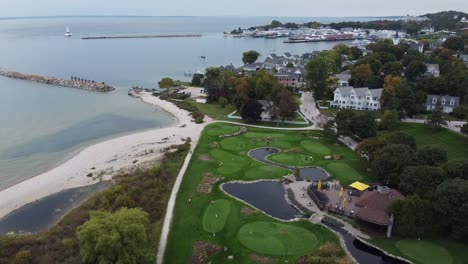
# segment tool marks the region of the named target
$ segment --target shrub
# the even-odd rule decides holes
[[[63,239],[62,242],[63,245],[65,249],[69,250],[73,248],[74,244],[75,244],[73,240],[69,238],[65,238],[67,239]]]
[[[199,124],[204,122],[203,121],[205,116],[202,112],[196,111],[192,113],[192,117],[194,118],[195,123]]]
[[[22,250],[17,253],[15,259],[15,263],[20,264],[24,264],[31,263],[32,257],[32,255],[30,251],[28,250]]]
[[[218,99],[219,105],[220,103],[221,108],[225,108],[226,104],[227,106],[228,101],[225,97],[221,97]]]

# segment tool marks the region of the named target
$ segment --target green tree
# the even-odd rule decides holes
[[[373,77],[373,73],[371,69],[369,64],[361,64],[352,68],[351,72],[351,76],[352,82],[355,87],[363,87],[368,86],[369,82],[371,81]]]
[[[356,148],[356,153],[357,151],[358,155],[366,160],[370,163],[374,160],[378,152],[386,145],[385,141],[377,137],[373,137],[371,138],[367,138],[360,142]]]
[[[286,68],[294,68],[294,64],[292,62],[288,62],[286,66]]]
[[[393,130],[398,124],[399,119],[398,118],[398,112],[394,110],[386,110],[383,115],[380,124],[380,128],[384,130]]]
[[[353,134],[352,125],[352,121],[354,116],[354,112],[352,110],[346,109],[340,109],[336,115],[334,120],[336,124],[336,132],[337,136],[352,136]]]
[[[463,134],[468,136],[468,123],[465,123],[461,128],[461,133],[463,133]]]
[[[271,28],[277,28],[282,26],[283,25],[280,21],[276,20],[273,20],[270,25]]]
[[[169,78],[163,78],[159,83],[160,88],[164,89],[168,89],[175,86],[175,83],[173,79]]]
[[[153,250],[147,236],[149,225],[148,214],[140,209],[132,209],[122,208],[114,213],[99,211],[92,212],[89,220],[77,228],[77,236],[80,247],[80,253],[83,263],[154,263]]]
[[[450,36],[452,37],[448,37],[443,44],[443,47],[457,52],[463,50],[465,45],[464,44],[464,39],[458,36]]]
[[[392,202],[389,208],[389,213],[394,215],[394,233],[399,236],[417,238],[431,235],[433,230],[433,210],[430,201],[424,200],[416,196],[411,196],[404,199],[398,199]]]
[[[202,86],[202,77],[204,77],[200,74],[194,74],[192,79],[191,84],[193,86],[199,87]]]
[[[446,178],[451,179],[458,178],[466,180],[468,180],[468,160],[451,160],[444,164],[442,168],[445,172],[446,176]]]
[[[409,134],[404,133],[399,131],[390,134],[384,137],[384,141],[388,144],[400,144],[405,145],[415,150],[417,149],[417,146],[415,137]]]
[[[333,81],[332,74],[336,72],[338,68],[337,65],[337,58],[336,60],[337,53],[332,51],[325,51],[327,52],[322,52],[316,57],[308,62],[305,67],[306,72],[305,77],[307,85],[307,89],[313,92],[316,99],[319,100],[323,99],[324,97],[332,92],[331,90],[335,82]]]
[[[433,109],[427,118],[426,123],[431,129],[435,130],[439,129],[443,126],[444,126],[448,125],[443,116],[443,111],[440,102],[438,102],[435,109]]]
[[[428,145],[421,148],[417,151],[417,157],[420,164],[432,166],[437,166],[442,165],[446,163],[448,159],[446,151],[441,147],[436,145]]]
[[[377,134],[377,124],[376,124],[374,115],[372,112],[364,111],[363,111],[356,114],[354,114],[351,120],[351,127],[352,133],[362,139],[368,138],[371,137],[375,137]]]
[[[278,114],[279,118],[281,118],[283,125],[285,120],[285,119],[289,119],[294,117],[295,116],[295,112],[298,110],[299,106],[298,102],[296,100],[291,94],[288,90],[284,89],[280,95],[280,99],[277,108],[278,106]]]
[[[399,62],[387,62],[389,63],[385,63],[382,68],[382,72],[386,75],[401,76],[401,74],[403,71],[403,65]]]
[[[411,148],[405,145],[397,144],[390,144],[387,145],[377,152],[375,159],[371,162],[371,168],[376,177],[385,184],[394,186],[399,184],[399,177],[405,167],[411,166],[416,164],[416,158],[415,151]]]
[[[243,55],[242,60],[244,64],[250,64],[254,63],[258,59],[260,55],[261,54],[254,50],[249,50],[251,51],[244,52]]]
[[[335,122],[332,120],[330,120],[326,122],[323,128],[322,134],[324,138],[329,139],[327,140],[332,140],[336,141],[337,137],[336,130]]]
[[[249,99],[245,104],[242,109],[241,112],[241,116],[244,121],[248,123],[256,123],[261,120],[261,115],[263,111],[262,105],[256,100],[254,99]]]
[[[423,61],[412,61],[414,62],[410,62],[406,67],[405,72],[405,77],[409,80],[414,81],[418,79],[418,77],[419,77],[427,71],[427,67]]]
[[[422,198],[426,199],[430,199],[434,196],[434,191],[440,183],[445,180],[445,174],[444,170],[438,167],[426,166],[413,166],[409,167],[406,167],[400,177],[399,189],[406,194],[413,194],[417,195]]]
[[[468,181],[460,179],[449,179],[440,184],[437,188],[434,201],[433,202],[435,212],[439,217],[438,225],[441,227],[444,235],[450,235],[452,238],[466,241],[468,237]]]

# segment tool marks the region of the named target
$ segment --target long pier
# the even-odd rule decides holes
[[[15,79],[26,80],[46,84],[67,87],[79,89],[84,90],[100,92],[108,92],[116,89],[115,88],[102,82],[102,83],[97,82],[78,78],[74,77],[70,80],[61,79],[61,78],[50,77],[28,74],[21,73],[0,68],[0,75],[6,77]]]
[[[130,35],[110,36],[90,36],[82,37],[82,39],[87,40],[112,39],[126,39],[147,38],[187,38],[202,37],[202,35],[198,34],[185,34],[179,35],[181,34],[177,35]]]

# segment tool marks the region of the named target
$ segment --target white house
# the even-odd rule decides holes
[[[426,64],[427,69],[426,74],[426,75],[430,76],[439,77],[440,75],[440,73],[439,64]]]
[[[366,87],[364,88],[356,88],[348,86],[349,87],[338,87],[334,92],[334,99],[331,103],[332,108],[341,108],[361,110],[379,110],[381,107],[380,99],[383,89],[370,89]]]

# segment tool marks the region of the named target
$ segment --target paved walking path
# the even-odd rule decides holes
[[[462,132],[460,130],[461,126],[462,126],[468,122],[460,121],[448,121],[447,124],[447,126],[443,126],[446,128],[455,132],[460,133]],[[407,118],[409,119],[402,119],[402,122],[409,123],[418,123],[423,124],[427,121],[424,119],[411,119]]]

